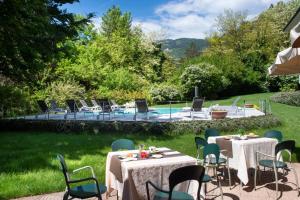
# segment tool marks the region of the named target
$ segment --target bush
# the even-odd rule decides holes
[[[100,87],[100,89],[98,90],[94,90],[89,92],[87,96],[92,99],[103,98],[107,98],[115,100],[119,104],[123,104],[127,102],[132,101],[135,99],[142,98],[146,98],[150,104],[152,102],[150,97],[146,90],[142,91],[137,91],[119,90],[109,90],[108,88],[104,87]]]
[[[58,81],[52,83],[46,88],[43,90],[37,91],[35,94],[35,99],[40,99],[44,100],[49,101],[53,99],[57,101],[57,102],[60,106],[64,106],[67,99],[75,99],[84,98],[85,89],[82,86],[75,82],[67,81]]]
[[[274,102],[286,104],[294,106],[300,106],[300,91],[296,91],[294,92],[281,92],[276,94],[272,96],[271,97],[270,99]]]
[[[236,131],[240,129],[249,130],[260,128],[271,128],[280,125],[279,119],[272,115],[265,115],[267,116],[248,117],[250,118],[230,119],[215,120],[205,121],[207,120],[168,122],[123,121],[89,121],[47,120],[26,120],[22,119],[16,120],[17,119],[9,120],[0,120],[0,130],[3,131],[7,130],[10,131],[47,131],[71,133],[81,133],[83,132],[93,134],[100,134],[103,132],[107,133],[108,132],[132,133],[136,134],[140,133],[176,135],[180,134],[191,133],[198,134],[202,132],[207,128],[215,128],[221,131]]]
[[[20,115],[25,114],[31,112],[33,108],[32,105],[31,97],[28,90],[26,88],[22,88],[22,89],[17,86],[11,85],[0,85],[0,103],[1,101],[0,108],[0,118],[3,117],[8,117]]]
[[[295,76],[281,76],[271,77],[267,77],[266,86],[267,87],[269,91],[274,92],[282,91],[283,92],[294,91],[298,89],[300,89],[299,84],[299,77],[294,75]]]
[[[225,77],[222,75],[222,71],[221,71],[213,65],[212,65],[205,63],[198,63],[200,64],[190,66],[185,69],[181,76],[181,81],[184,92],[188,97],[193,97],[194,86],[198,86],[199,87],[200,93],[202,96],[211,97],[215,97],[215,96],[219,90],[220,91],[226,84],[227,86],[227,81]]]
[[[179,89],[175,86],[174,85],[170,85],[160,84],[162,85],[157,85],[153,87],[150,91],[150,94],[152,98],[153,102],[161,102],[171,100],[177,100],[181,99],[181,93]]]

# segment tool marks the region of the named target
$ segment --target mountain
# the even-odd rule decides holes
[[[204,49],[208,47],[208,41],[204,39],[188,38],[181,38],[177,39],[169,39],[163,40],[161,41],[162,47],[163,50],[169,52],[170,55],[176,59],[180,59],[184,57],[185,57],[185,53],[187,49],[191,46],[192,43],[194,43],[196,47],[196,50],[200,52],[204,50]]]

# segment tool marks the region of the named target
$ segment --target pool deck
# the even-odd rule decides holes
[[[71,114],[66,115],[65,113],[55,114],[45,114],[31,115],[19,117],[17,119],[37,120],[86,120],[109,121],[163,121],[180,121],[203,120],[212,120],[212,119],[207,108],[202,108],[204,109],[200,112],[181,111],[173,113],[171,112],[167,114],[163,114],[153,113],[149,112],[148,115],[141,113],[134,114],[134,112],[114,112],[110,113],[88,112],[79,112],[75,114]],[[252,108],[239,108],[236,112],[227,114],[226,118],[242,118],[256,116],[261,116],[266,114],[256,109]]]

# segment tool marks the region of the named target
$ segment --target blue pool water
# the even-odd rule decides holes
[[[162,107],[158,108],[150,108],[153,109],[160,114],[170,114],[170,108],[166,107]],[[180,108],[171,108],[171,112],[172,114],[175,113],[182,111],[182,109]]]

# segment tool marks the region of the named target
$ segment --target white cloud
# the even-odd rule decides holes
[[[157,19],[155,20],[146,20],[142,21],[140,20],[135,23],[139,24],[146,33],[161,30],[166,31],[170,38],[179,38],[183,37],[198,38],[203,38],[212,31],[215,30],[215,20],[217,16],[221,14],[227,9],[231,9],[234,11],[247,11],[248,15],[248,20],[256,16],[261,12],[269,7],[271,3],[275,4],[281,0],[175,0],[161,5],[156,8],[155,12]]]

